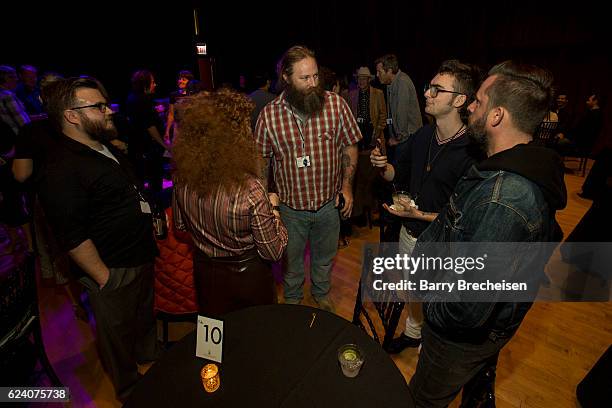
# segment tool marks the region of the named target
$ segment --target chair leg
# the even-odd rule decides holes
[[[169,325],[168,320],[165,316],[162,321],[163,325],[163,343],[164,347],[167,347],[168,345],[168,339]]]
[[[401,314],[405,304],[402,302],[394,302],[390,307],[392,308],[392,312],[390,318],[388,322],[388,327],[385,328],[385,333],[382,345],[382,348],[386,350],[389,345],[395,336],[395,332],[397,328]]]
[[[37,349],[38,355],[41,363],[48,377],[51,381],[52,385],[56,387],[63,387],[62,381],[60,381],[51,364],[46,353],[44,344],[42,336],[42,331],[40,323],[40,317],[36,317],[35,321],[33,323],[33,333],[35,345]]]
[[[34,303],[32,307],[35,318],[32,324],[33,326],[32,331],[34,342],[40,362],[53,386],[58,387],[64,387],[48,358],[46,351],[42,334],[41,315],[38,300],[38,289],[36,285],[36,277],[39,271],[36,267],[36,261],[34,256],[29,255],[26,261],[26,265],[28,274],[33,280],[34,278],[32,293]]]
[[[582,174],[581,176],[584,177],[586,172],[586,169],[588,161],[588,157],[583,157],[582,159],[581,157],[581,162],[580,162]]]

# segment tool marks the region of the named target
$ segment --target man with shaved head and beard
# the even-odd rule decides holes
[[[284,276],[284,298],[286,304],[300,304],[303,298],[304,270],[304,252],[306,243],[310,241],[312,297],[323,310],[334,311],[334,306],[330,299],[332,263],[337,251],[340,222],[337,206],[341,206],[340,215],[347,219],[351,214],[353,203],[352,185],[357,161],[357,144],[362,137],[348,104],[339,95],[324,90],[319,77],[319,68],[313,52],[304,46],[293,46],[283,56],[280,63],[280,76],[285,85],[284,91],[264,108],[260,114],[255,128],[255,139],[262,154],[266,159],[266,170],[272,160],[273,174],[278,193],[271,196],[272,203],[280,203],[279,209],[289,237],[286,253],[286,270]]]
[[[151,209],[138,187],[139,182],[132,172],[127,160],[109,141],[116,137],[109,101],[103,86],[93,78],[82,77],[60,80],[50,85],[47,99],[49,119],[60,133],[56,145],[48,155],[46,172],[42,177],[39,194],[51,228],[60,246],[83,272],[79,280],[87,290],[95,317],[101,362],[113,383],[118,400],[123,400],[128,396],[139,377],[136,365],[155,360],[158,353],[155,320],[153,314],[153,263],[157,250],[152,231]]]
[[[536,250],[529,254],[508,252],[502,260],[511,280],[540,282],[544,280],[544,266],[550,257],[553,246],[539,246],[538,243],[559,242],[563,236],[554,214],[566,206],[566,192],[562,160],[554,151],[533,143],[532,135],[550,108],[552,75],[538,67],[507,61],[492,67],[468,108],[470,135],[483,147],[487,157],[467,170],[466,174],[460,178],[447,204],[419,237],[414,252],[422,253],[429,243],[452,242],[476,242],[485,254],[488,243],[518,243],[527,243]],[[495,406],[494,381],[499,353],[517,331],[531,306],[531,302],[500,302],[495,292],[490,302],[461,301],[447,302],[433,295],[424,297],[423,309],[422,348],[415,373],[409,385],[417,407],[447,407],[463,389],[461,407]]]

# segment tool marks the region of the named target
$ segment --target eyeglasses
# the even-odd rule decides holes
[[[438,86],[430,84],[426,84],[424,87],[424,92],[425,94],[428,90],[429,91],[432,98],[436,98],[439,92],[440,93],[449,93],[461,95],[464,95],[464,93],[452,91],[441,89]]]
[[[78,110],[88,108],[97,108],[101,113],[105,113],[107,109],[110,109],[110,104],[109,104],[105,102],[100,102],[95,104],[77,107],[70,108],[70,110]]]

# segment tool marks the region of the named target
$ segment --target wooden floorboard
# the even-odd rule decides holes
[[[612,303],[538,303],[534,305],[517,334],[500,355],[496,393],[498,407],[576,407],[575,388],[578,383],[612,342]],[[115,399],[112,387],[98,360],[92,333],[88,325],[73,318],[69,304],[57,289],[43,288],[40,292],[44,331],[48,353],[60,377],[71,390],[74,407],[120,407]],[[359,278],[363,243],[378,242],[379,232],[377,228],[355,228],[349,247],[339,250],[334,266],[332,281],[332,298],[336,305],[338,315],[351,320]],[[568,172],[565,179],[568,192],[568,207],[556,215],[566,237],[592,203],[577,196],[584,178]],[[408,349],[392,359],[408,381],[414,372],[418,356],[416,349]],[[170,324],[170,339],[177,339],[192,329],[191,323]],[[315,306],[311,298],[307,296],[304,303]],[[305,288],[307,294],[309,287],[308,282]],[[451,406],[458,406],[457,400]],[[279,284],[279,294],[283,295]],[[405,320],[405,311],[401,321]]]

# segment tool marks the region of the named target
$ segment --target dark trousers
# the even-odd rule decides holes
[[[452,402],[465,385],[464,394],[468,389],[473,390],[487,370],[495,369],[499,352],[511,338],[486,339],[482,344],[459,343],[451,341],[440,336],[425,322],[422,331],[422,347],[414,376],[410,380],[409,387],[417,407],[446,407]],[[467,401],[463,400],[463,405],[468,406]]]
[[[277,303],[277,294],[271,268],[271,264],[262,259],[255,250],[250,251],[243,255],[239,256],[211,258],[198,249],[194,248],[193,264],[194,270],[194,282],[197,296],[199,313],[208,316],[221,316],[230,312],[251,306]]]
[[[163,158],[162,156],[163,152],[155,151],[151,151],[145,155],[145,174],[144,178],[148,181],[149,185],[149,190],[151,194],[156,198],[163,189]]]
[[[582,186],[582,191],[585,196],[589,198],[596,199],[602,196],[606,190],[611,188],[607,186],[607,181],[608,177],[612,176],[612,149],[609,148],[602,151],[597,157],[591,169]]]
[[[141,186],[148,195],[148,199],[157,203],[159,196],[163,189],[163,152],[158,149],[154,146],[150,152],[133,152],[130,156],[135,173],[141,182]],[[149,184],[147,189],[144,188],[145,183]]]
[[[153,263],[148,263],[137,267],[127,268],[111,268],[108,283],[100,290],[97,283],[88,276],[81,278],[81,283],[86,287],[95,317],[100,358],[113,383],[117,397],[121,399],[127,397],[138,379],[137,364],[155,360],[159,353],[155,320],[153,312]]]

